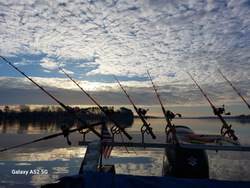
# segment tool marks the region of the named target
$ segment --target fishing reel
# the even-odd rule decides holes
[[[61,128],[62,132],[63,135],[65,135],[63,136],[67,138],[67,141],[68,145],[71,145],[71,141],[70,143],[68,136],[69,136],[69,128],[67,124],[62,124],[60,128]]]
[[[165,115],[172,120],[172,118],[173,120],[177,114],[178,116],[179,117],[181,117],[181,113],[180,115],[179,113],[175,114],[172,112],[168,110],[167,111]]]
[[[147,112],[149,109],[145,110],[145,109],[140,108],[137,110],[138,114],[139,114],[143,116],[145,116]],[[143,117],[146,119],[147,119],[147,117]]]
[[[226,115],[231,115],[231,113],[230,112],[226,113],[225,112],[224,104],[222,108],[215,108],[213,111],[215,115],[223,114],[224,113]]]

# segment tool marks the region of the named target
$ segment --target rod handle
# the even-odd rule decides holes
[[[233,136],[233,140],[237,141],[238,139],[233,133],[232,138]]]
[[[62,133],[58,133],[60,134],[56,134],[44,137],[43,140],[51,139],[52,138],[56,137],[60,135],[62,135]]]
[[[124,134],[129,140],[132,140],[132,138],[124,129],[122,130],[121,130]]]
[[[155,139],[156,139],[156,137],[152,131],[152,129],[150,129],[149,132],[152,138]]]

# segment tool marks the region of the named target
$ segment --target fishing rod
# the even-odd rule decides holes
[[[86,128],[84,127],[80,127],[75,129],[69,130],[68,125],[66,124],[62,124],[61,127],[62,133],[59,133],[47,136],[33,141],[18,145],[13,147],[7,148],[0,150],[0,152],[1,152],[15,148],[23,146],[37,142],[44,140],[46,140],[57,137],[57,136],[61,136],[62,135],[67,138],[67,141],[68,145],[71,145],[71,143],[68,138],[69,134],[70,133],[78,131],[83,134],[84,133],[90,132],[88,131],[91,129],[89,129],[85,132],[84,132],[81,130]],[[93,124],[90,126],[94,126],[102,124],[102,122],[97,123]]]
[[[219,69],[217,69],[220,73],[231,86],[241,98],[246,104],[250,110],[250,106],[241,95],[236,89],[229,81],[221,72]]]
[[[152,129],[153,128],[149,126],[151,125],[147,123],[145,119],[146,118],[145,116],[148,110],[140,109],[142,108],[137,109],[137,108],[134,104],[125,90],[118,80],[115,76],[116,75],[113,75],[116,80],[128,98],[133,106],[135,110],[139,116],[142,122],[143,122],[143,127],[142,125],[141,131],[142,133],[147,132],[145,133],[150,134],[153,139],[156,139],[156,137],[153,132]],[[145,125],[146,129],[144,131],[143,128]]]
[[[71,111],[70,108],[69,108],[55,98],[53,96],[40,86],[34,81],[23,72],[22,72],[15,66],[3,57],[0,54],[0,57],[13,67],[28,79],[33,83],[39,88],[43,91],[53,99],[68,112],[71,114],[82,123],[85,128],[88,128],[99,137],[102,139],[102,135],[99,133],[92,127],[82,119],[74,112]]]
[[[180,118],[181,116],[182,115],[178,113],[174,115],[174,113],[168,110],[166,111],[161,101],[160,96],[158,93],[156,88],[150,75],[148,70],[147,69],[148,74],[154,89],[160,104],[162,109],[162,111],[167,122],[166,131],[166,134],[170,133],[168,132],[173,132],[173,133],[175,132],[174,125],[171,124],[171,121],[177,114]],[[169,129],[168,131],[167,129],[168,127]]]
[[[215,108],[211,102],[203,91],[191,75],[192,74],[188,73],[197,86],[205,97],[211,106],[213,110],[215,116],[216,114],[221,121],[223,125],[221,129],[221,135],[224,136],[225,136],[227,133],[229,137],[233,137],[234,140],[238,140],[238,139],[234,134],[234,130],[231,129],[232,125],[228,126],[228,125],[224,119],[224,118],[220,115],[224,113],[226,115],[230,115],[230,113],[225,113],[224,104],[222,108]],[[226,129],[225,133],[224,131],[223,133],[223,129]]]
[[[133,138],[124,130],[125,129],[121,127],[111,115],[115,112],[113,111],[106,110],[97,103],[88,93],[84,90],[83,89],[78,83],[77,85],[77,82],[66,73],[62,68],[58,67],[61,71],[73,81],[87,96],[100,108],[105,115],[109,117],[109,118],[115,125],[116,126],[112,129],[112,133],[118,133],[116,134],[120,133],[120,131],[124,133],[130,141]]]

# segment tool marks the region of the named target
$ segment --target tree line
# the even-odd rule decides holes
[[[1,108],[0,111],[0,118],[7,119],[41,119],[60,118],[75,118],[63,108],[58,106],[49,106],[37,107],[33,109],[32,109],[27,105],[19,105],[19,107],[17,108],[10,108],[9,106],[5,106],[3,110]],[[103,113],[99,107],[89,107],[87,108],[81,108],[79,113],[77,114],[81,117],[85,119],[100,119],[100,118],[102,114]],[[118,110],[119,111],[112,116],[115,118],[134,118],[133,112],[131,110],[124,107],[122,107]],[[114,107],[110,107],[104,106],[103,108],[106,110],[113,110],[114,112]],[[70,108],[69,105],[68,108]]]

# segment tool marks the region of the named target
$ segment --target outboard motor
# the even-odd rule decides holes
[[[169,176],[181,178],[193,178],[198,179],[209,178],[209,166],[207,154],[205,150],[195,149],[188,149],[186,148],[177,147],[173,148],[165,148],[163,163],[162,175],[165,176]],[[176,130],[176,135],[181,134],[191,135],[195,134],[191,129],[185,126],[173,126]],[[173,143],[173,137],[172,133],[169,133],[166,140],[167,143]]]

